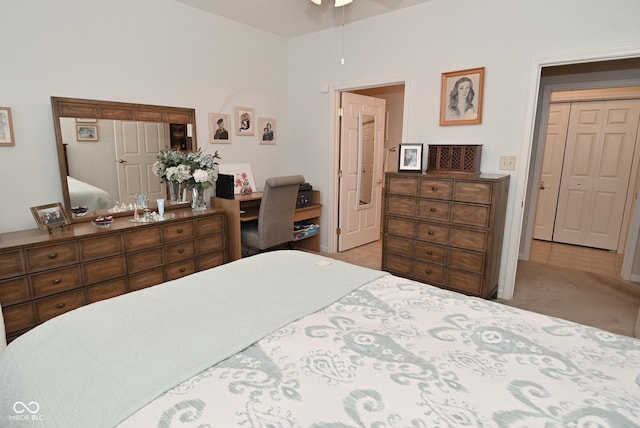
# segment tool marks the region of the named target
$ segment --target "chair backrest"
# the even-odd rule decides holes
[[[274,177],[266,179],[259,211],[258,226],[259,248],[264,249],[285,243],[291,241],[293,236],[293,228],[297,197],[300,184],[304,183],[305,178],[301,175]]]

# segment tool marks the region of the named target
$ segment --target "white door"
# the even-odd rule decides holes
[[[340,164],[341,176],[339,183],[338,251],[344,251],[379,239],[381,228],[381,213],[383,166],[385,100],[346,92],[342,92],[341,97],[342,113],[340,134]]]
[[[564,155],[571,103],[559,103],[550,105],[544,145],[544,151],[541,175],[539,186],[533,238],[551,241],[553,236],[553,230],[557,205],[557,197],[560,187],[560,181],[564,159]]]
[[[634,100],[573,103],[570,117],[565,159],[554,232],[554,241],[612,250],[617,249],[622,222],[640,114],[640,101]]]
[[[150,202],[156,199],[162,199],[166,198],[165,184],[160,182],[160,178],[154,174],[152,166],[161,150],[168,150],[170,146],[168,130],[168,124],[148,122],[114,121],[114,130],[116,150],[116,162],[118,162],[118,180],[120,196],[120,202],[131,203],[140,192],[144,193]]]

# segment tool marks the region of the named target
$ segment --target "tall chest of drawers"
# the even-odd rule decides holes
[[[225,213],[221,210],[194,212],[190,209],[171,210],[174,217],[165,221],[143,224],[130,222],[128,218],[116,218],[111,229],[97,229],[91,223],[74,224],[67,227],[63,232],[51,234],[38,230],[7,233],[0,236],[0,299],[8,341],[49,319],[80,306],[158,284],[227,262]]]
[[[467,294],[486,298],[493,297],[497,291],[509,181],[509,175],[451,175],[396,173],[387,173],[386,184],[382,269],[394,274]]]

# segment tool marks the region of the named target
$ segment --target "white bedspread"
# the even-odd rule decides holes
[[[70,202],[72,206],[86,206],[93,210],[98,209],[112,208],[116,204],[116,200],[107,192],[105,190],[69,176],[67,176],[68,187],[70,196]]]

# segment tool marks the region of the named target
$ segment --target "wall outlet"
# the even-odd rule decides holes
[[[500,164],[499,169],[502,170],[515,170],[516,160],[516,156],[501,156],[500,159]]]

